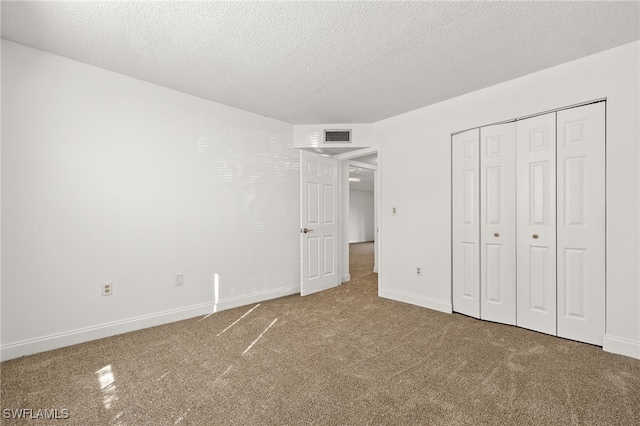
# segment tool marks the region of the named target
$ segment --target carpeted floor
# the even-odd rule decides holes
[[[352,244],[351,282],[324,292],[305,297],[297,295],[126,334],[1,363],[1,409],[40,408],[68,410],[68,420],[7,421],[3,410],[3,424],[136,425],[260,425],[467,424],[640,425],[640,360],[603,352],[601,348],[549,336],[514,327],[480,321],[456,314],[450,315],[377,297],[377,275],[372,273],[372,244]]]

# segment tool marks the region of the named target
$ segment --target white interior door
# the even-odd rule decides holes
[[[338,160],[301,150],[300,155],[301,163],[301,221],[300,225],[301,251],[301,295],[306,295],[340,285],[339,264],[338,235]]]
[[[452,136],[452,178],[453,182],[452,207],[452,245],[453,267],[452,275],[453,293],[453,310],[476,318],[480,317],[480,255],[479,188],[479,129],[475,129]]]
[[[480,178],[481,182],[480,201],[480,225],[481,319],[516,325],[516,213],[515,122],[480,128]]]
[[[555,335],[557,334],[556,321],[556,196],[555,192],[556,162],[556,113],[551,113],[516,122],[517,193],[517,325],[529,329]]]
[[[557,112],[557,205],[558,301],[558,336],[602,346],[605,329],[605,148],[604,102]]]

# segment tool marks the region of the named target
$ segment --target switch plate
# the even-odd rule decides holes
[[[175,286],[182,286],[184,283],[184,277],[182,273],[178,274],[176,274],[175,279]]]

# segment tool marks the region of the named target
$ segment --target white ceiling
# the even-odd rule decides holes
[[[58,2],[2,2],[2,38],[30,46],[197,96],[295,124],[346,123],[373,122],[588,55],[640,39],[639,2],[415,2],[362,1],[358,2]]]

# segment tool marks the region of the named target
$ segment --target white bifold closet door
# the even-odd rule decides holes
[[[452,178],[453,310],[474,317],[503,323],[602,346],[605,329],[605,102],[599,102],[498,125],[488,126],[457,134],[452,137]]]
[[[602,346],[605,329],[605,118],[605,104],[601,102],[581,107],[558,111],[557,116],[557,305],[557,335],[563,337]]]
[[[453,171],[453,301],[454,311],[477,318],[510,324],[516,324],[516,261],[515,198],[516,194],[515,157],[515,123],[507,123],[472,130],[454,135],[452,139]]]
[[[515,132],[516,126],[515,122],[504,124],[482,127],[480,133],[480,266],[481,283],[480,294],[481,303],[480,310],[480,319],[516,325],[516,203]]]
[[[452,136],[452,153],[453,163],[452,172],[453,208],[452,222],[453,226],[452,233],[453,269],[452,273],[453,301],[453,309],[457,312],[477,318],[480,318],[480,270],[479,257],[480,249],[479,218],[480,214],[479,199],[479,128],[461,133]]]
[[[549,334],[556,334],[556,185],[556,113],[550,113],[519,121],[516,123],[517,182],[517,325],[522,327]]]

